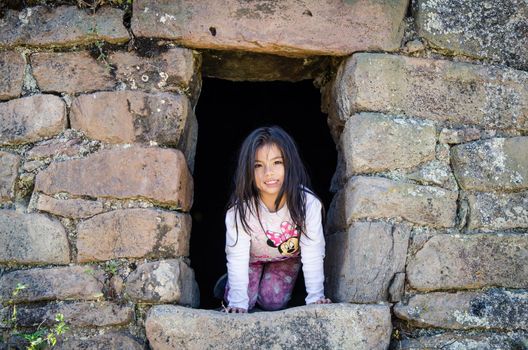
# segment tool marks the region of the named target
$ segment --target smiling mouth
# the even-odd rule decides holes
[[[277,180],[273,180],[269,181],[265,181],[264,183],[267,185],[273,185],[278,184],[279,181]]]

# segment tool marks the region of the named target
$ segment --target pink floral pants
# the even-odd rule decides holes
[[[279,310],[285,308],[291,297],[291,294],[297,278],[301,264],[300,256],[276,262],[260,262],[250,263],[249,268],[249,284],[248,288],[249,304],[249,310],[253,309],[257,303],[263,309],[269,311]],[[225,296],[227,297],[227,286]]]

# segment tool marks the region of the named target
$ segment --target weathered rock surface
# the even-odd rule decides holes
[[[67,339],[58,341],[55,349],[60,350],[80,349],[101,350],[117,350],[121,349],[134,350],[144,350],[144,345],[127,333],[121,332],[110,332],[105,334],[100,334],[88,337],[77,337],[74,335],[70,337],[66,334]]]
[[[133,300],[138,302],[155,303],[176,303],[183,305],[194,307],[198,307],[200,301],[198,285],[195,280],[194,272],[183,260],[170,259],[140,265],[135,271],[130,274],[126,282],[126,294]]]
[[[24,79],[25,61],[23,56],[19,52],[13,51],[0,51],[0,100],[4,100],[19,97],[22,91],[23,79]]]
[[[33,74],[41,91],[48,92],[63,92],[71,94],[101,90],[109,90],[113,88],[116,82],[110,71],[110,67],[105,65],[105,63],[92,57],[88,52],[82,51],[80,52],[41,52],[33,53],[30,57]]]
[[[46,216],[41,214],[25,214],[10,210],[0,210],[0,263],[14,262],[22,264],[40,264],[44,263],[57,264],[66,264],[70,262],[70,251],[66,233],[64,228],[57,220],[52,220]]]
[[[364,111],[374,111],[390,114],[401,114],[455,124],[473,125],[489,128],[528,130],[528,72],[520,71],[497,66],[491,66],[382,54],[359,53],[354,55],[340,66],[335,80],[325,93],[330,95],[329,112],[334,123],[344,123],[352,114]]]
[[[421,0],[416,2],[416,22],[418,34],[435,46],[459,54],[488,59],[500,63],[504,63],[528,71],[528,37],[525,32],[528,25],[528,4],[521,0],[510,0],[499,2],[490,2],[484,4],[480,1],[432,0]]]
[[[203,66],[202,71],[204,76],[235,81],[290,81],[294,82],[309,79],[313,79],[322,74],[324,70],[328,65],[328,61],[324,58],[317,56],[306,58],[298,58],[239,51],[226,51],[206,50],[203,53]]]
[[[154,141],[162,145],[181,146],[185,139],[192,123],[189,119],[195,118],[192,108],[186,96],[168,93],[150,94],[138,91],[118,91],[114,92],[100,92],[88,95],[82,95],[76,98],[72,103],[70,119],[72,128],[83,131],[88,137],[110,143],[133,143]],[[180,148],[183,152],[188,153],[185,149]]]
[[[439,292],[412,296],[407,304],[398,303],[394,307],[394,312],[397,317],[408,320],[414,325],[421,327],[438,327],[452,329],[465,329],[478,328],[508,330],[528,330],[528,291],[492,289],[483,292],[467,292],[447,293]]]
[[[0,277],[0,296],[3,300],[7,300],[11,299],[15,302],[29,302],[53,300],[73,300],[77,299],[86,300],[93,300],[103,297],[102,289],[104,280],[102,271],[92,266],[67,266],[69,267],[37,268],[26,270],[19,270],[7,273]],[[15,289],[18,283],[25,285],[25,289],[20,290],[16,296],[12,296],[12,293]]]
[[[77,247],[78,253],[77,258],[78,262],[101,261],[110,260],[118,258],[152,258],[189,256],[189,242],[191,227],[191,217],[187,214],[149,209],[131,209],[115,210],[97,215],[78,224],[77,229]]]
[[[334,305],[311,305],[273,312],[262,312],[239,315],[221,313],[216,311],[194,310],[182,307],[167,305],[154,306],[148,313],[146,321],[146,334],[152,349],[202,349],[206,348],[223,349],[269,348],[278,349],[287,349],[292,347],[306,349],[336,348],[349,349],[386,349],[389,344],[391,330],[390,311],[388,306],[380,305],[332,304]]]
[[[463,189],[481,191],[506,190],[521,190],[528,189],[528,137],[515,137],[511,138],[497,138],[468,143],[456,146],[451,149],[452,161],[455,175],[460,185]]]
[[[382,301],[388,301],[390,284],[396,273],[404,272],[406,259],[410,228],[400,224],[394,225],[378,222],[356,222],[346,232],[339,232],[326,237],[327,255],[325,259],[325,271],[326,281],[325,292],[334,302],[371,303]]]
[[[440,143],[452,144],[458,144],[466,142],[474,141],[480,139],[481,135],[481,131],[476,128],[469,127],[467,128],[455,129],[443,128],[440,133],[439,138]]]
[[[426,121],[418,121],[373,113],[362,113],[351,116],[348,120],[342,135],[341,145],[346,163],[346,177],[357,173],[374,172],[403,168],[411,168],[423,162],[431,160],[435,158],[436,131],[433,123]]]
[[[401,272],[397,272],[392,280],[388,290],[389,294],[389,301],[392,302],[397,302],[402,300],[404,294],[405,280],[405,273]]]
[[[516,193],[486,193],[478,192],[467,195],[470,209],[468,225],[469,229],[497,230],[519,228],[528,228],[528,191]]]
[[[470,350],[485,350],[508,349],[523,349],[526,345],[526,341],[528,334],[524,332],[493,333],[489,332],[485,333],[480,332],[476,333],[463,332],[446,332],[446,333],[430,336],[424,336],[413,339],[405,339],[394,343],[395,349],[410,350],[434,349],[457,350],[463,349]]]
[[[10,102],[0,103],[0,145],[30,143],[54,136],[65,129],[67,121],[65,104],[59,97],[52,95],[33,95],[35,96],[26,97],[9,101]]]
[[[84,158],[52,163],[48,168],[37,175],[35,185],[35,190],[50,195],[60,192],[66,192],[76,196],[84,196],[114,198],[142,198],[163,204],[174,206],[187,212],[192,205],[193,185],[191,176],[183,155],[179,150],[135,146],[119,147],[103,150]]]
[[[427,225],[435,227],[451,227],[455,225],[457,193],[436,187],[415,185],[393,181],[383,178],[358,176],[348,181],[345,190],[345,211],[348,225],[355,220],[366,218],[400,218],[421,225]]]
[[[79,138],[72,138],[74,139],[65,140],[55,139],[43,141],[31,149],[27,153],[27,159],[43,159],[51,157],[69,157],[78,156],[82,151],[82,140]]]
[[[458,186],[455,177],[448,162],[434,160],[430,162],[423,165],[419,169],[412,173],[405,176],[409,179],[417,181],[424,185],[435,185],[440,186],[453,191],[458,191]]]
[[[361,1],[337,3],[333,4],[313,2],[308,4],[293,2],[273,2],[257,3],[226,0],[205,6],[190,0],[182,0],[166,3],[150,0],[140,0],[133,3],[132,30],[137,37],[150,37],[171,39],[187,47],[260,52],[273,54],[305,56],[312,55],[348,55],[354,51],[377,50],[389,51],[398,49],[403,35],[402,21],[407,7],[407,1]]]
[[[108,56],[108,61],[116,67],[115,75],[117,80],[124,82],[131,90],[140,89],[143,91],[167,91],[186,92],[192,101],[197,101],[201,86],[201,76],[200,72],[201,64],[201,56],[189,49],[175,47],[159,53],[151,57],[142,57],[130,52],[114,52]]]
[[[18,177],[18,172],[20,164],[20,156],[8,152],[0,151],[0,203],[5,202],[12,201],[15,196],[15,187],[16,181]]]
[[[91,217],[104,211],[102,202],[80,199],[57,199],[40,193],[36,202],[36,207],[38,210],[48,212],[52,214],[75,219],[81,219]]]
[[[134,316],[134,310],[132,306],[128,305],[120,305],[110,302],[104,301],[94,302],[52,303],[35,307],[22,305],[17,307],[17,321],[19,326],[24,327],[33,327],[41,325],[46,326],[51,326],[55,325],[55,315],[58,313],[62,314],[66,323],[70,326],[81,327],[100,327],[125,325],[131,322]]]
[[[346,205],[346,201],[345,190],[339,190],[334,196],[328,210],[327,215],[324,232],[328,235],[347,229],[347,220],[345,211]]]
[[[411,288],[423,291],[454,289],[469,289],[490,286],[499,286],[513,288],[528,288],[528,267],[525,263],[528,252],[528,235],[518,234],[486,234],[460,235],[438,234],[429,239],[417,253],[409,258],[407,262],[407,280]]]
[[[103,7],[94,14],[90,11],[81,10],[74,6],[62,6],[52,9],[42,6],[24,8],[23,12],[7,10],[3,20],[4,24],[0,29],[0,48],[20,45],[41,46],[70,46],[93,43],[97,41],[104,41],[112,43],[122,43],[128,41],[129,35],[123,24],[123,11],[115,8]]]
[[[28,161],[24,162],[22,168],[24,172],[33,172],[38,169],[45,166],[45,162],[40,160],[31,160],[33,161]]]

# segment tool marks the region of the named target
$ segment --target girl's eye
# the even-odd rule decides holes
[[[274,164],[282,164],[283,162],[279,160],[278,160],[274,162],[276,163]]]
[[[255,166],[253,167],[258,168],[262,166],[263,165],[259,164],[255,164]]]

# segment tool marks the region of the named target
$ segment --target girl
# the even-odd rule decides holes
[[[309,189],[309,179],[292,138],[279,126],[257,128],[243,142],[239,155],[238,164],[235,176],[235,188],[228,205],[225,221],[226,225],[226,250],[228,274],[224,297],[229,302],[224,311],[232,313],[245,313],[257,304],[264,310],[276,310],[284,308],[288,302],[302,262],[307,294],[306,303],[331,303],[329,299],[325,298],[323,284],[324,279],[323,262],[325,247],[322,225],[322,204],[315,194]]]

